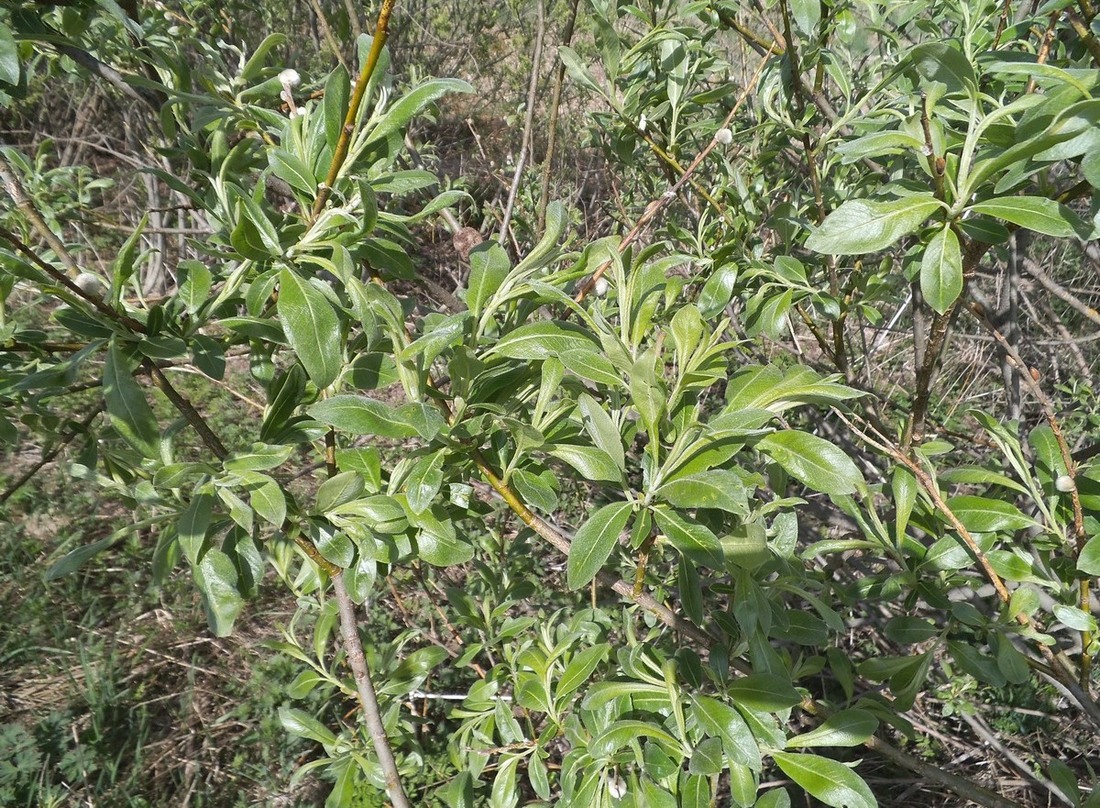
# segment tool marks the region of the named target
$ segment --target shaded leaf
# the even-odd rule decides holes
[[[104,367],[102,387],[107,411],[112,426],[126,441],[146,457],[159,458],[159,429],[153,412],[143,392],[132,376],[130,366],[116,344],[112,342],[108,349]]]
[[[871,737],[878,727],[878,719],[869,711],[858,709],[849,709],[837,713],[829,717],[819,726],[809,732],[790,738],[787,743],[787,748],[818,747],[849,747],[861,745]]]
[[[1012,196],[993,199],[971,205],[969,211],[989,215],[1046,235],[1067,238],[1078,236],[1088,239],[1092,228],[1085,224],[1075,212],[1065,205],[1047,198],[1032,196]]]

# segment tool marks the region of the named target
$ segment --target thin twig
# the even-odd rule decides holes
[[[694,159],[684,171],[680,178],[659,197],[651,201],[634,226],[620,242],[618,249],[620,253],[636,241],[655,218],[677,195],[680,189],[689,181],[696,170],[713,150],[720,144],[715,137]],[[719,128],[726,128],[756,87],[768,56],[764,55],[750,83],[745,87],[731,110]],[[582,302],[612,263],[609,259],[599,266],[580,287],[574,298],[577,303]],[[563,316],[568,317],[568,312]]]
[[[523,174],[530,146],[536,107],[538,82],[545,31],[544,0],[538,0],[536,5],[537,23],[535,46],[526,101],[527,106],[521,142],[514,175],[504,210],[498,242],[503,247],[507,238],[513,211]]]
[[[547,144],[543,160],[540,192],[537,210],[537,225],[536,232],[542,233],[545,227],[546,211],[549,200],[550,181],[552,173],[554,151],[557,140],[558,120],[566,70],[565,62],[559,59],[558,67],[552,92],[549,109],[549,117],[547,125]],[[580,0],[572,0],[569,17],[562,38],[562,46],[569,46],[572,40]]]
[[[339,611],[340,626],[349,665],[352,671],[365,722],[369,732],[385,778],[387,795],[395,808],[411,808],[401,784],[400,777],[382,719],[375,689],[371,680],[358,631],[353,602],[345,586],[341,572],[332,577],[333,588]]]
[[[88,414],[79,424],[68,430],[49,451],[43,453],[42,457],[7,488],[0,496],[0,505],[5,503],[43,468],[54,459],[74,439],[85,432],[90,424],[104,410],[104,404],[100,403],[91,410]]]

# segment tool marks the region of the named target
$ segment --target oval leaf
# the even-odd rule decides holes
[[[832,808],[877,808],[877,801],[864,781],[848,767],[836,761],[814,755],[777,752],[772,756],[782,771],[809,794]]]
[[[619,536],[625,528],[632,509],[631,502],[616,502],[604,506],[595,512],[592,516],[578,531],[574,537],[568,560],[567,579],[569,588],[576,589],[590,582],[607,560]]]
[[[886,248],[904,236],[913,232],[942,206],[929,192],[889,201],[878,201],[863,199],[850,200],[828,215],[819,228],[806,240],[805,247],[816,252],[834,255],[843,254],[853,255],[874,252]]]
[[[963,272],[961,248],[957,237],[953,230],[948,226],[935,235],[928,243],[921,261],[920,278],[921,291],[928,302],[938,313],[943,314],[960,295],[963,288]]]
[[[325,296],[310,283],[289,269],[284,268],[280,273],[280,289],[277,304],[278,315],[290,343],[310,378],[320,388],[328,387],[338,377],[341,367],[342,352],[339,322],[335,311]]]
[[[796,430],[785,430],[768,435],[757,444],[757,448],[774,459],[790,474],[811,488],[833,496],[852,494],[864,481],[862,475],[851,459],[839,448],[822,438]]]

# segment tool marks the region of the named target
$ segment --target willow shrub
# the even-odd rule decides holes
[[[1089,579],[1100,571],[1098,469],[1075,461],[1043,383],[976,299],[978,266],[1003,267],[1006,244],[1025,229],[1054,241],[1092,238],[1100,94],[1091,46],[1052,3],[1032,17],[1003,19],[1001,5],[975,2],[887,14],[881,4],[783,1],[770,12],[774,43],[733,3],[593,4],[590,44],[559,51],[575,91],[589,98],[594,140],[633,182],[636,206],[665,198],[662,172],[678,180],[687,211],[672,205],[650,238],[579,240],[567,205],[551,203],[540,239],[515,256],[491,240],[473,250],[458,310],[427,310],[410,291],[417,274],[415,226],[464,199],[408,160],[404,134],[410,120],[473,88],[459,79],[432,79],[398,91],[388,73],[383,26],[359,43],[360,73],[338,69],[304,87],[278,60],[279,33],[239,58],[196,32],[167,34],[164,21],[28,4],[0,13],[0,78],[11,96],[57,68],[55,42],[93,51],[92,33],[153,69],[115,75],[160,123],[145,144],[165,159],[147,170],[211,228],[170,260],[171,293],[142,297],[144,216],[110,262],[97,262],[24,194],[42,168],[5,146],[0,167],[12,202],[0,233],[0,282],[7,302],[0,337],[0,427],[7,441],[71,444],[70,468],[134,510],[134,526],[153,527],[149,574],[158,580],[189,569],[215,634],[226,635],[259,587],[282,586],[300,611],[277,648],[302,662],[289,699],[323,689],[333,700],[358,697],[368,724],[329,724],[288,704],[279,714],[288,732],[318,741],[326,754],[302,768],[334,779],[333,807],[374,786],[402,804],[400,780],[421,782],[425,763],[408,707],[433,673],[461,683],[462,697],[449,711],[451,769],[437,759],[434,797],[450,805],[787,806],[792,785],[835,807],[877,805],[855,762],[870,749],[979,804],[1006,804],[978,783],[945,774],[891,744],[915,734],[905,712],[937,687],[938,671],[994,686],[1056,680],[1085,722],[1098,722],[1087,665],[1097,649]],[[988,411],[968,422],[990,451],[977,458],[937,434],[953,424],[935,393],[937,367],[967,308],[1023,374],[1043,419],[1028,432]],[[357,628],[387,595],[384,578],[414,568],[448,596],[437,604],[465,645],[447,644],[426,625],[362,652]],[[228,357],[245,354],[266,406],[232,444],[216,434],[202,405],[192,404],[171,379],[184,366],[223,381]],[[915,333],[908,392],[880,373],[865,340],[887,316]],[[855,613],[875,613],[886,656],[840,645]],[[1090,804],[1064,762],[1040,760],[1053,789],[1075,804]],[[817,537],[804,507],[811,501],[851,525],[843,537]],[[514,581],[508,552],[567,558],[560,577],[545,562]],[[66,575],[118,537],[74,550],[48,573]],[[101,395],[91,413],[66,410],[67,393],[90,383]],[[1036,35],[1050,22],[1062,35],[1037,59]],[[764,53],[735,59],[734,31]],[[315,486],[299,482],[310,465],[325,469]],[[547,592],[546,583],[584,592],[584,599]],[[787,351],[798,328],[814,347]],[[710,144],[703,167],[683,167]]]

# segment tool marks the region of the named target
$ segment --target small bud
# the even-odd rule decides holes
[[[80,273],[74,282],[81,290],[90,295],[101,296],[105,287],[101,278],[93,273],[85,271]]]
[[[1075,480],[1070,475],[1060,475],[1055,482],[1055,487],[1059,492],[1066,493],[1073,492],[1076,488]]]
[[[301,81],[301,77],[297,71],[293,69],[286,69],[279,73],[279,80],[283,87],[288,89],[292,89],[300,85]]]
[[[603,297],[607,294],[609,287],[609,282],[602,276],[595,281],[594,290],[597,296]]]
[[[627,788],[627,784],[623,778],[614,772],[607,775],[607,789],[610,796],[615,799],[620,799],[626,794]]]
[[[732,143],[733,135],[729,128],[720,128],[715,134],[714,138],[719,144],[726,145]]]
[[[638,125],[638,129],[642,132],[646,132],[647,122],[646,114],[642,114],[639,119]]]

